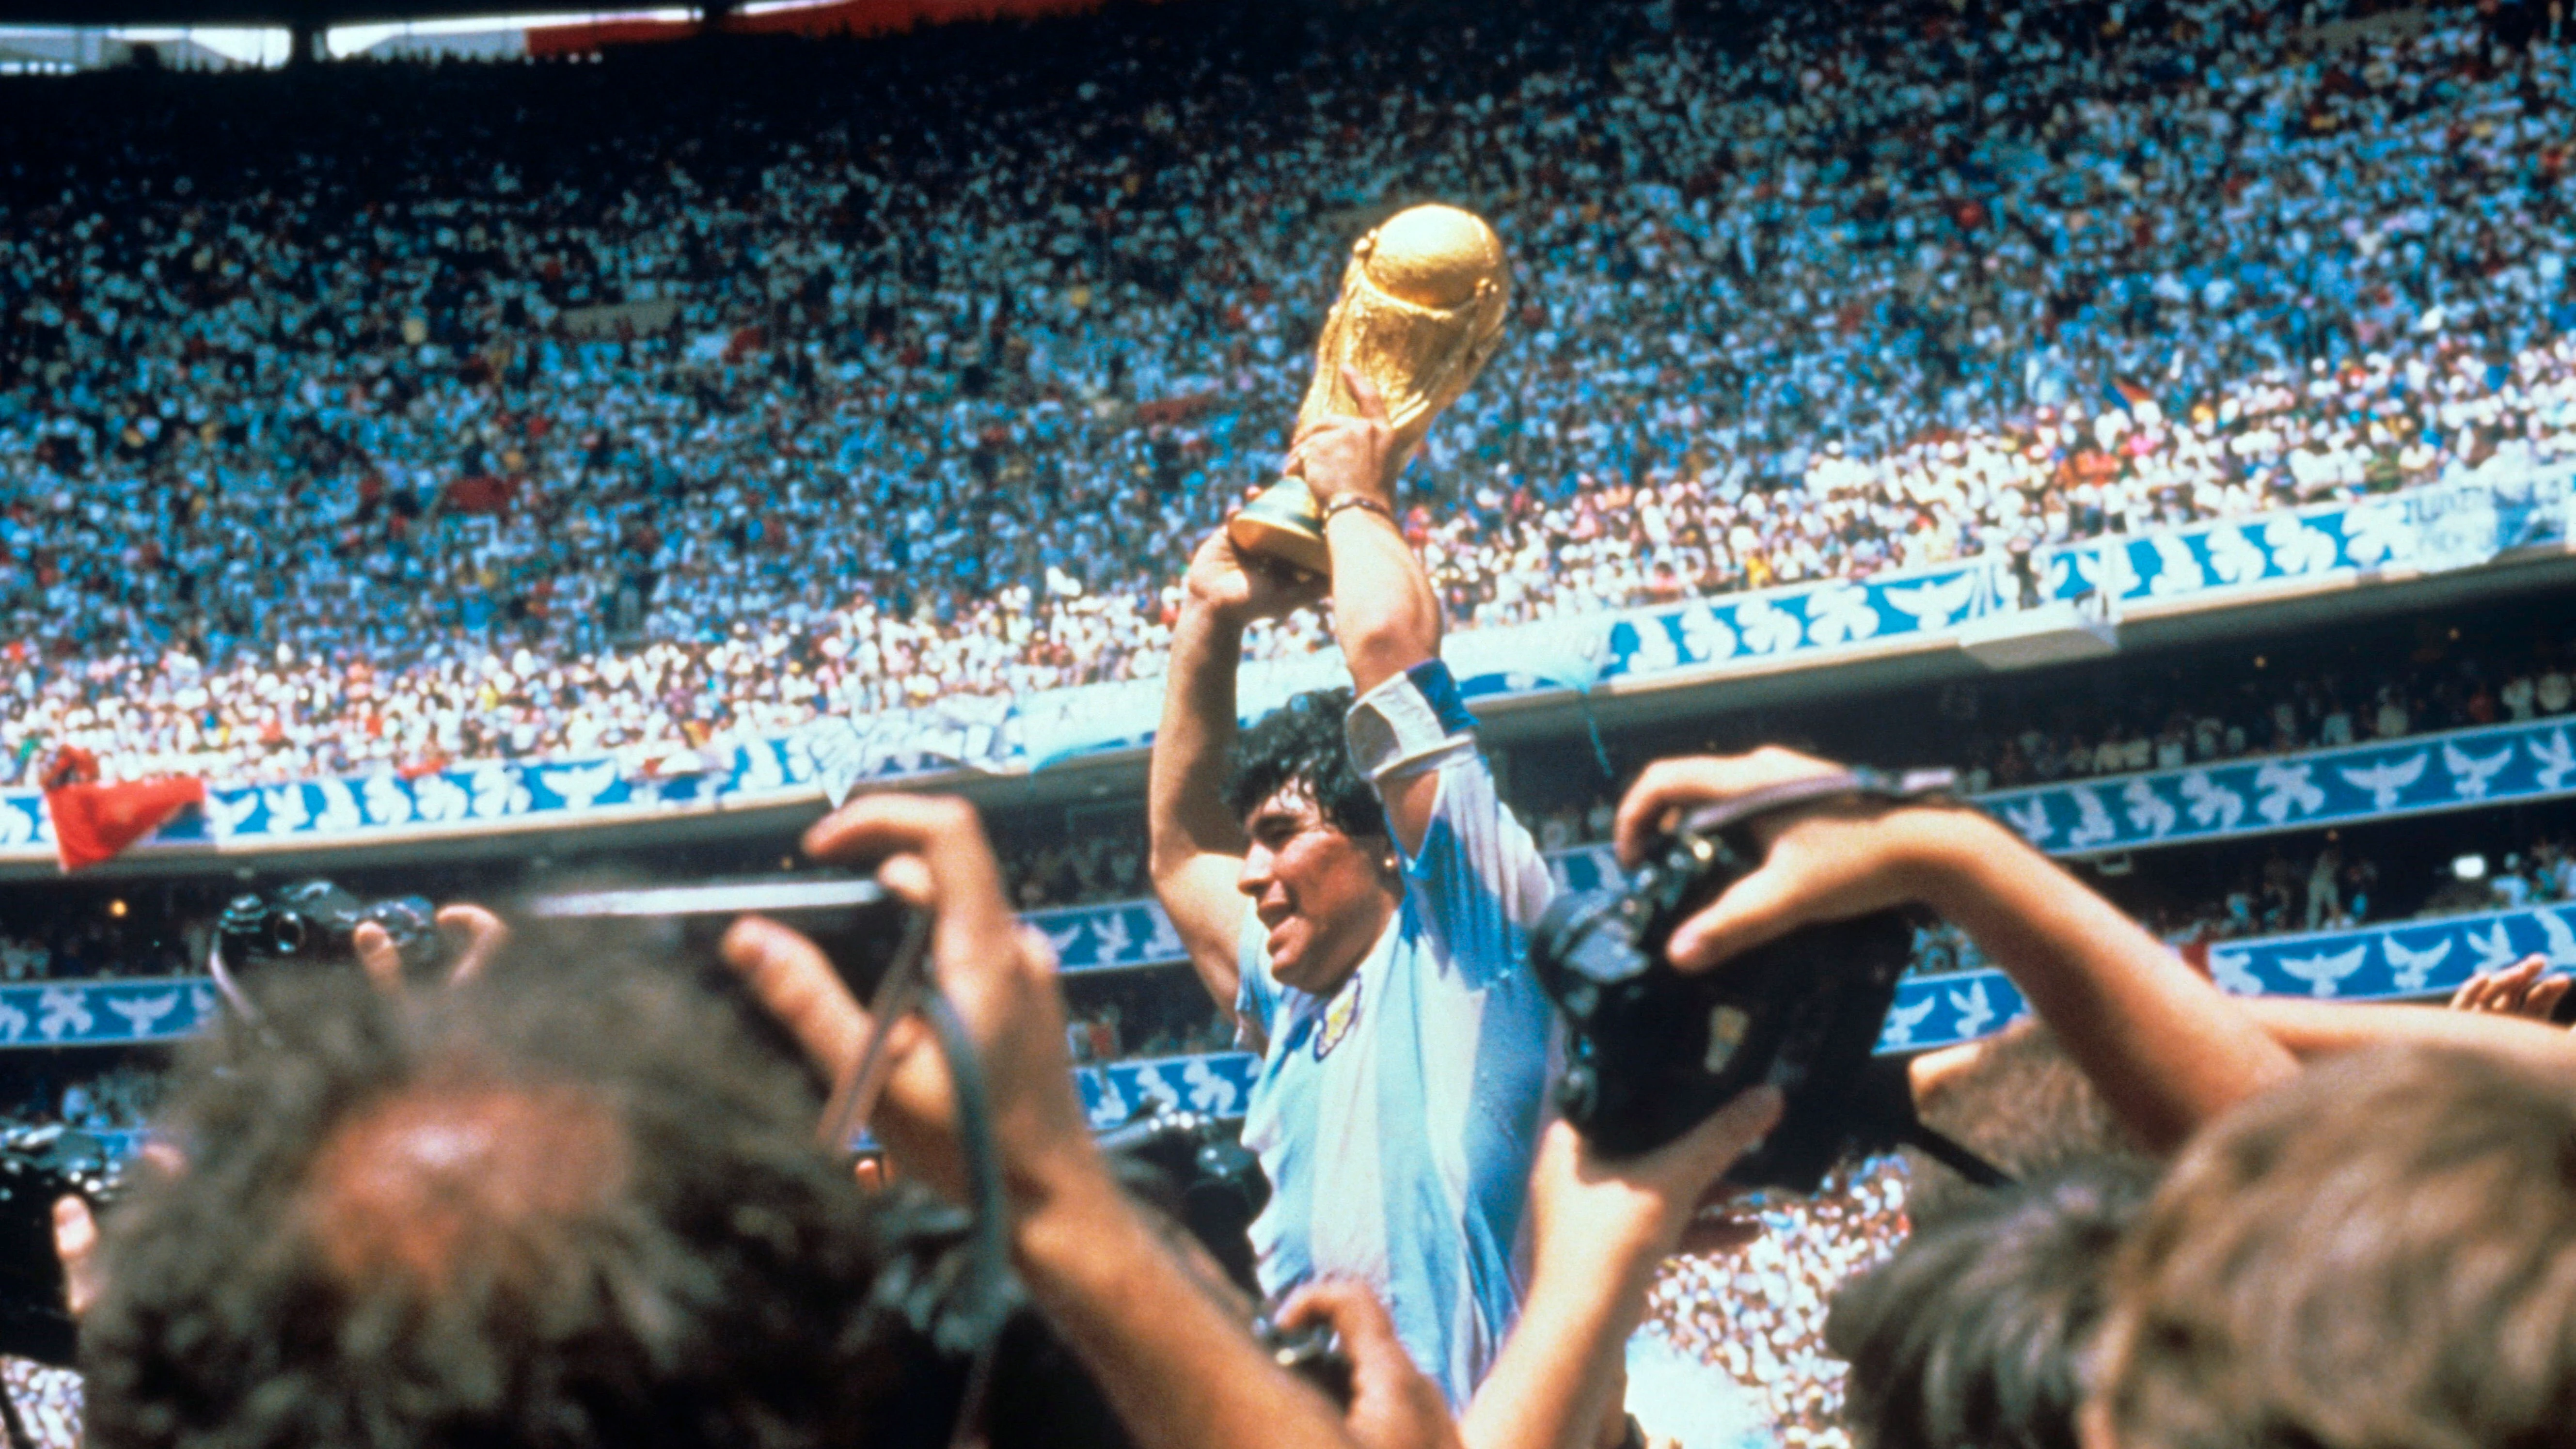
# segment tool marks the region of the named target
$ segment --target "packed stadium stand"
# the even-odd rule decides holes
[[[212,921],[231,894],[325,873],[366,894],[502,900],[565,868],[705,878],[782,870],[831,773],[810,730],[1030,718],[1077,686],[1157,688],[1189,548],[1278,466],[1349,239],[1402,202],[1438,196],[1490,215],[1515,261],[1509,342],[1406,475],[1402,519],[1462,640],[1598,628],[1591,676],[1496,670],[1492,732],[1505,792],[1569,882],[1601,879],[1610,803],[1659,754],[1780,742],[1888,765],[1955,765],[1964,788],[2236,991],[2425,999],[2528,952],[2576,968],[2576,581],[2567,569],[2576,446],[2575,51],[2519,8],[2104,0],[1779,6],[1436,0],[1351,6],[1178,1],[864,42],[750,37],[606,49],[595,63],[311,66],[280,73],[105,72],[0,81],[0,777],[0,845],[37,862],[0,881],[0,1115],[129,1137],[149,1116],[161,1054],[216,1013],[203,970]],[[1098,1127],[1155,1102],[1232,1103],[1248,1070],[1147,894],[1137,734],[1099,731],[1065,772],[1030,724],[1008,751],[909,747],[857,774],[971,784],[1004,845],[1012,892],[1064,958],[1071,1047]],[[1904,1234],[1904,1166],[1858,1163],[1818,1199],[1763,1204],[1773,1236],[1744,1258],[1684,1260],[1657,1287],[1660,1341],[1745,1386],[1751,1432],[1839,1445],[1822,1299]],[[115,781],[176,774],[214,787],[205,813],[97,877],[57,881],[34,788],[68,747]],[[1971,1039],[2024,1013],[2020,995],[1953,934],[1927,928],[1883,1050]],[[1294,674],[1331,643],[1305,614],[1254,636],[1253,655]],[[601,801],[699,822],[663,839],[585,828]],[[2071,651],[1997,671],[2025,620]]]
[[[225,782],[614,748],[643,759],[815,716],[1157,673],[1173,560],[1274,464],[1337,258],[1359,219],[1411,195],[1448,195],[1493,213],[1520,264],[1515,339],[1412,474],[1410,520],[1462,625],[1873,571],[2402,487],[2496,457],[2555,458],[2567,404],[2563,58],[2551,47],[2501,54],[2471,17],[2407,10],[2329,50],[2293,8],[2163,5],[1956,12],[1944,5],[1833,7],[1744,25],[1696,6],[1275,8],[1174,6],[879,45],[620,55],[607,65],[32,79],[7,97],[0,347],[16,754],[77,742],[118,775],[174,770]],[[1264,647],[1312,648],[1311,623]]]

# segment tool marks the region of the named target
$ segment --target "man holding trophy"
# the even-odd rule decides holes
[[[1192,558],[1152,766],[1150,810],[1153,879],[1204,983],[1262,1057],[1243,1135],[1274,1187],[1253,1234],[1263,1291],[1274,1299],[1313,1279],[1358,1278],[1377,1290],[1414,1360],[1463,1408],[1517,1314],[1523,1196],[1542,1123],[1552,1028],[1550,1007],[1526,969],[1525,929],[1546,904],[1552,885],[1534,842],[1501,803],[1453,681],[1439,659],[1441,611],[1424,569],[1397,526],[1392,487],[1438,411],[1461,394],[1497,345],[1509,289],[1499,240],[1477,216],[1427,205],[1398,214],[1358,243],[1329,323],[1283,483],[1252,503]],[[1235,677],[1247,626],[1327,596],[1352,688],[1309,692],[1238,733]]]

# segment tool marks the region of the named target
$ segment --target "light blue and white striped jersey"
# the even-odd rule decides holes
[[[1469,748],[1440,765],[1437,804],[1420,851],[1404,861],[1405,897],[1395,918],[1350,980],[1328,1000],[1280,984],[1270,974],[1262,925],[1247,910],[1237,1008],[1247,1031],[1266,1042],[1242,1137],[1273,1185],[1273,1196],[1250,1230],[1264,1293],[1274,1298],[1314,1278],[1359,1278],[1379,1292],[1416,1363],[1462,1408],[1489,1367],[1516,1315],[1523,1283],[1519,1244],[1527,1182],[1543,1117],[1553,1031],[1552,1009],[1528,970],[1526,932],[1549,900],[1552,881],[1530,835],[1500,802],[1486,762]]]

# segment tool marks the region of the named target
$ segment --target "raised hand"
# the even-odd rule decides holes
[[[1382,395],[1365,377],[1345,364],[1343,378],[1359,409],[1356,415],[1332,415],[1304,422],[1296,432],[1284,471],[1305,480],[1320,507],[1353,493],[1390,505],[1394,484],[1408,457],[1396,449],[1396,440]]]
[[[1398,1338],[1388,1312],[1367,1285],[1350,1280],[1324,1280],[1301,1291],[1284,1309],[1279,1319],[1283,1328],[1299,1329],[1318,1322],[1330,1323],[1351,1363],[1352,1400],[1344,1415],[1345,1430],[1365,1449],[1454,1449],[1460,1441],[1440,1390],[1416,1366]]]
[[[858,799],[807,831],[805,851],[823,861],[879,861],[878,879],[932,916],[932,975],[972,1035],[990,1100],[1007,1188],[1023,1205],[1040,1199],[1096,1161],[1066,1055],[1062,1001],[1055,985],[1055,961],[1043,938],[1016,921],[1003,896],[1000,873],[972,806],[954,799],[888,793]],[[872,1025],[818,948],[787,926],[748,917],[728,931],[723,956],[825,1074],[836,1081],[853,1067]],[[947,1064],[922,1023],[900,1023],[891,1042],[896,1058],[871,1126],[902,1171],[962,1199],[965,1189]]]
[[[2522,1017],[2547,1022],[2576,979],[2565,973],[2548,974],[2548,959],[2535,953],[2501,970],[2476,973],[2458,989],[2450,1003],[2451,1009]]]
[[[1826,802],[1756,821],[1752,828],[1766,847],[1765,863],[1675,930],[1668,950],[1673,964],[1685,970],[1704,969],[1812,922],[1856,916],[1921,897],[1925,887],[1915,831],[1908,829],[1908,817],[1946,812],[1892,809],[1886,805]],[[1783,749],[1769,746],[1744,756],[1678,758],[1649,766],[1621,802],[1614,837],[1623,862],[1634,866],[1682,809],[1801,779],[1835,773],[1839,766]]]
[[[460,985],[477,977],[506,946],[510,937],[506,924],[490,910],[472,903],[458,902],[438,908],[433,920],[452,957],[445,984]],[[360,924],[352,934],[352,946],[362,968],[377,987],[397,996],[405,989],[404,966],[398,948],[383,927],[372,921]]]
[[[1260,619],[1276,618],[1319,602],[1328,592],[1328,581],[1269,559],[1244,554],[1221,527],[1197,548],[1183,584],[1189,601],[1238,629]]]

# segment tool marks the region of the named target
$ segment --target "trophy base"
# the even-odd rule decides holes
[[[1284,562],[1314,575],[1330,575],[1329,551],[1323,535],[1320,511],[1303,479],[1288,478],[1260,493],[1228,523],[1228,535],[1239,550]]]

